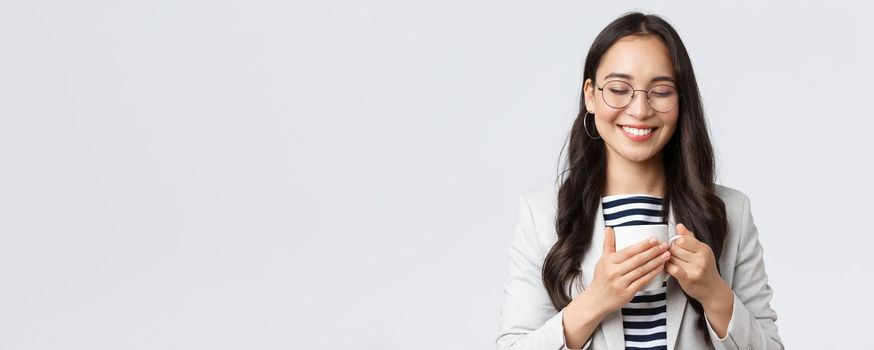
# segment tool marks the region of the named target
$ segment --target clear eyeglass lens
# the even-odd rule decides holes
[[[627,106],[632,101],[633,95],[633,89],[631,85],[620,81],[612,81],[605,84],[602,91],[606,103],[610,106],[616,108],[621,108]]]
[[[605,84],[603,88],[603,96],[606,103],[613,108],[622,108],[630,104],[634,95],[633,87],[629,84],[621,81],[610,81]],[[677,105],[678,99],[678,94],[675,88],[669,85],[656,85],[648,91],[647,98],[649,105],[655,110],[661,112],[666,112],[671,110]]]
[[[671,110],[678,104],[678,94],[674,87],[667,85],[657,85],[649,90],[648,95],[648,99],[649,103],[654,110],[661,112],[666,112]]]

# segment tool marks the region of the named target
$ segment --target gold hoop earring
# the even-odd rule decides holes
[[[587,135],[594,140],[600,139],[600,134],[597,138],[592,136],[591,135],[588,130],[587,123],[586,121],[587,117],[590,113],[586,112],[585,116],[584,117],[584,129]],[[594,119],[594,114],[593,117]],[[597,129],[596,130],[597,132]]]

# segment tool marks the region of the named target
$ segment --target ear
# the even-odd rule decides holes
[[[594,91],[595,87],[591,79],[587,79],[584,83],[583,89],[585,98],[585,104],[588,112],[593,114],[595,113],[594,96]]]

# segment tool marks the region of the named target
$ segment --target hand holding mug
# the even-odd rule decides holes
[[[635,294],[660,274],[671,255],[668,251],[668,244],[659,242],[657,238],[646,239],[616,252],[615,233],[611,227],[606,227],[601,257],[596,264],[593,279],[585,291],[581,295],[591,296],[587,300],[594,300],[597,307],[603,316],[622,307],[632,300]]]
[[[710,247],[696,238],[694,233],[689,230],[682,224],[677,224],[677,233],[679,237],[669,249],[671,256],[666,265],[666,271],[677,279],[683,290],[689,295],[703,304],[708,304],[707,297],[721,295],[720,292],[730,288],[721,278],[716,266],[715,257]]]

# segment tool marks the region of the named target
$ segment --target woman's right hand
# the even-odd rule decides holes
[[[645,240],[616,252],[615,247],[615,233],[611,227],[607,227],[605,231],[605,238],[603,243],[602,256],[596,264],[593,279],[588,288],[577,297],[588,299],[590,307],[594,307],[599,315],[604,316],[624,306],[632,300],[635,294],[657,276],[671,256],[666,243],[661,243],[656,239]]]
[[[655,238],[640,242],[615,252],[615,234],[612,228],[606,227],[601,257],[596,264],[593,279],[587,288],[575,297],[567,307],[563,315],[563,325],[565,340],[568,347],[574,349],[582,347],[591,336],[603,317],[629,303],[636,293],[658,275],[670,257],[667,244],[661,243]]]

